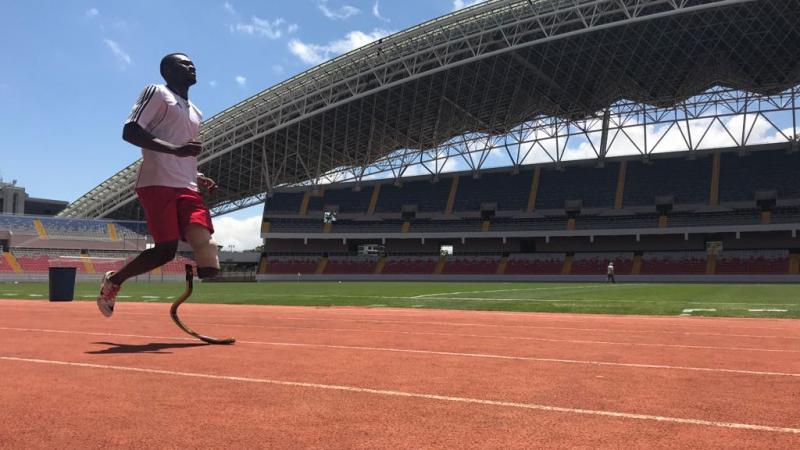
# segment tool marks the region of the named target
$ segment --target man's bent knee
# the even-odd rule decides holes
[[[178,241],[170,241],[172,242],[161,243],[157,243],[152,249],[161,265],[163,265],[169,262],[174,259],[177,252],[178,245]]]

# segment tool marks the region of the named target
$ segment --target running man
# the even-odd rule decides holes
[[[155,243],[154,247],[144,251],[117,272],[109,271],[104,275],[96,305],[105,317],[113,315],[116,296],[126,279],[148,272],[169,262],[175,257],[180,239],[189,243],[194,252],[198,276],[202,279],[214,277],[219,273],[218,246],[211,238],[214,231],[209,210],[201,196],[201,192],[212,192],[216,187],[215,182],[197,172],[197,157],[202,150],[202,144],[197,141],[202,115],[201,111],[189,101],[188,88],[196,83],[195,65],[186,54],[172,52],[161,60],[160,71],[166,85],[149,85],[141,93],[125,123],[122,139],[141,148],[143,160],[139,170],[135,189],[145,215],[149,232]]]

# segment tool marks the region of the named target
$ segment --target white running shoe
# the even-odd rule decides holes
[[[97,300],[97,305],[101,313],[106,317],[111,317],[114,310],[115,299],[121,287],[122,286],[112,283],[109,278],[115,273],[112,271],[105,272],[105,274],[101,282],[101,288]]]

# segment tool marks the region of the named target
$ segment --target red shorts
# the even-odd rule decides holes
[[[181,240],[185,240],[184,231],[189,224],[197,224],[207,228],[213,235],[214,231],[209,210],[199,193],[187,188],[177,188],[162,186],[146,186],[148,187],[136,188],[136,192],[145,214],[148,229],[155,243],[160,243]]]

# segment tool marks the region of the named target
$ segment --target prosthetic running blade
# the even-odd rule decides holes
[[[194,331],[183,323],[180,319],[177,314],[178,307],[192,294],[193,288],[193,267],[187,264],[185,267],[186,273],[186,287],[183,293],[172,305],[170,309],[170,314],[172,319],[178,327],[188,334],[210,344],[225,345],[233,344],[236,340],[233,338],[227,338],[221,339],[200,334]]]

